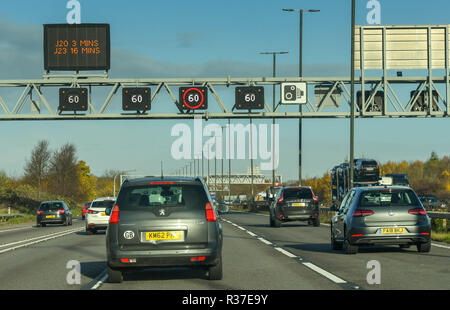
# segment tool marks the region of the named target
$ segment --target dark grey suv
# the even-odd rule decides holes
[[[67,226],[72,224],[72,214],[69,208],[64,201],[46,201],[41,203],[38,209],[36,218],[37,226],[45,227],[48,224],[63,224]]]
[[[297,221],[307,221],[317,227],[320,226],[320,216],[319,199],[314,194],[310,187],[295,187],[282,187],[277,193],[274,200],[269,209],[270,213],[270,226],[275,227],[281,227],[282,222]]]
[[[121,188],[115,205],[110,214],[110,220],[106,237],[109,282],[121,282],[123,278],[122,273],[128,270],[140,269],[152,267],[171,267],[182,266],[201,267],[206,269],[209,280],[222,280],[222,227],[217,218],[217,214],[207,187],[200,178],[172,177],[157,178],[153,177],[144,178],[125,181]]]
[[[356,254],[360,245],[398,245],[404,249],[412,245],[416,245],[419,252],[429,252],[431,247],[431,224],[426,212],[414,191],[408,187],[392,186],[390,187],[369,187],[353,188],[344,198],[339,209],[335,205],[330,210],[338,212],[331,218],[331,246],[333,250],[343,249],[347,254]]]

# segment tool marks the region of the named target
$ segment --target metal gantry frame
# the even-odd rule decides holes
[[[91,120],[150,119],[192,119],[197,116],[206,119],[260,119],[283,118],[291,119],[300,118],[350,118],[350,78],[328,77],[311,78],[285,77],[213,78],[123,79],[110,78],[106,75],[52,75],[46,74],[42,79],[30,80],[0,80],[0,121],[15,120]],[[431,75],[414,77],[383,76],[379,77],[366,77],[362,71],[361,77],[356,80],[364,93],[367,85],[371,85],[371,93],[367,100],[362,96],[363,102],[361,108],[355,104],[357,118],[387,117],[449,117],[450,105],[448,60],[447,63],[446,76]],[[234,102],[224,102],[216,89],[217,87],[248,86],[262,86],[279,85],[285,82],[303,82],[307,83],[308,87],[327,86],[329,90],[321,101],[317,102],[310,96],[302,112],[289,112],[284,105],[279,104],[273,109],[265,101],[265,108],[261,111],[242,112],[234,110]],[[158,96],[164,88],[174,104],[178,109],[178,113],[161,113],[151,110],[145,113],[133,113],[129,111],[120,113],[113,113],[108,111],[113,99],[121,87],[141,87],[146,86],[152,88],[151,105],[167,103],[157,102]],[[48,100],[45,94],[48,89],[61,87],[89,87],[89,109],[85,112],[70,113],[66,112],[60,113],[57,109],[59,103]],[[172,89],[186,85],[207,86],[219,109],[219,112],[199,111],[183,111]],[[411,110],[420,94],[429,85],[437,93],[440,100],[434,102],[438,109],[434,111],[430,101],[427,109],[420,111]],[[385,99],[381,111],[374,111],[369,108],[379,87],[390,90],[392,96],[385,90]],[[406,102],[400,100],[395,88],[398,85],[414,85],[409,88],[418,91],[417,95]],[[94,104],[91,94],[93,88],[112,87],[107,96],[101,101],[101,105]],[[339,106],[324,106],[323,102],[330,98],[336,91],[340,92],[346,104]],[[23,89],[13,105],[4,99],[11,87]],[[439,91],[437,84],[445,85],[446,93],[444,94]],[[30,111],[34,109],[34,113],[23,112],[26,105],[30,105]],[[39,103],[34,99],[38,97]]]

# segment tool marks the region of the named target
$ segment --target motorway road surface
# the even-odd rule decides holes
[[[281,228],[270,228],[268,216],[260,214],[231,212],[221,217],[224,233],[223,264],[224,278],[219,281],[209,281],[205,279],[205,273],[201,270],[183,268],[165,269],[149,269],[124,275],[124,282],[120,284],[107,284],[105,244],[105,232],[100,232],[95,235],[86,235],[84,231],[84,221],[74,218],[72,226],[50,226],[43,228],[30,224],[0,226],[0,290],[15,289],[72,290],[89,289],[116,290],[134,289],[183,290],[208,290],[212,289],[229,290],[300,290],[411,289],[450,289],[450,245],[434,242],[430,253],[418,253],[415,246],[405,250],[395,246],[368,247],[361,249],[357,255],[346,255],[339,251],[331,251],[329,241],[329,226],[313,227],[300,222],[284,224]],[[72,260],[79,261],[81,266],[81,283],[71,285],[66,281],[68,273],[67,263]],[[368,284],[366,278],[371,269],[367,269],[367,263],[372,260],[378,260],[381,268],[381,284]]]

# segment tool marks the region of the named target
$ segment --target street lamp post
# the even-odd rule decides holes
[[[273,55],[273,77],[276,77],[276,55],[279,54],[286,54],[289,52],[262,52],[259,54],[269,54]],[[273,126],[272,147],[272,158],[276,158],[275,157],[275,118],[273,118]],[[272,186],[275,187],[275,169],[274,164],[275,160],[273,159],[272,162]],[[275,83],[273,86],[273,110],[271,111],[275,112],[276,107],[275,96]]]
[[[283,11],[290,12],[298,12],[299,14],[299,77],[303,77],[302,62],[302,45],[303,37],[302,39],[303,21],[303,13],[306,12],[320,12],[320,10],[311,9],[307,10],[299,9],[282,9]],[[299,185],[303,184],[302,183],[302,117],[300,116],[299,119],[299,167],[298,171]],[[301,115],[302,112],[302,106],[300,103],[299,107],[299,111]]]

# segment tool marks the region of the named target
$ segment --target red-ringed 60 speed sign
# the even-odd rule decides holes
[[[208,105],[208,96],[207,87],[179,87],[179,101],[181,105],[183,110],[202,110],[207,109]]]

